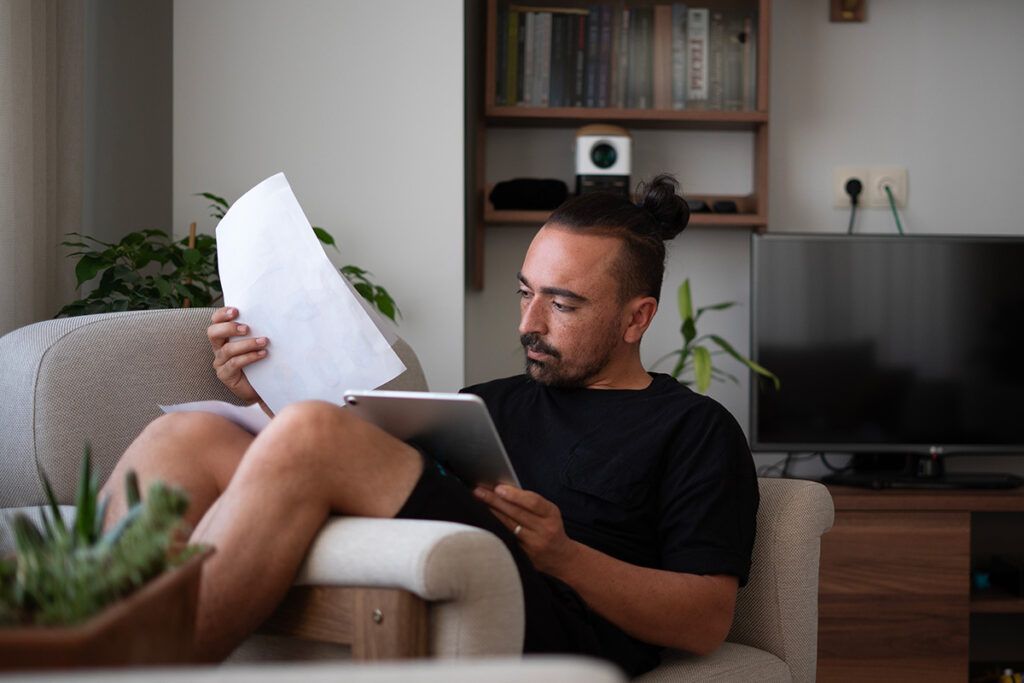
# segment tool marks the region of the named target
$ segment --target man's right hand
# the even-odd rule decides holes
[[[214,354],[213,366],[219,379],[235,396],[249,403],[262,401],[245,376],[243,368],[266,357],[268,341],[265,337],[242,339],[231,341],[231,338],[249,334],[249,326],[235,322],[239,314],[237,308],[225,307],[213,312],[212,322],[207,331]]]

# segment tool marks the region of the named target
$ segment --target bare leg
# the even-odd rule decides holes
[[[100,496],[110,496],[107,526],[122,517],[126,510],[124,479],[128,470],[135,470],[143,495],[151,482],[157,479],[180,487],[188,491],[190,502],[186,520],[193,529],[228,484],[243,454],[253,441],[253,436],[230,421],[209,413],[196,412],[165,414],[152,422],[128,448],[103,488]]]
[[[311,542],[330,513],[383,517],[393,517],[401,508],[422,473],[422,459],[416,450],[331,403],[309,401],[288,407],[253,441],[219,500],[199,523],[192,540],[216,546],[216,553],[205,565],[201,589],[197,641],[206,659],[221,659],[270,614],[289,588]]]

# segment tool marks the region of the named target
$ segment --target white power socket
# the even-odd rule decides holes
[[[908,176],[906,167],[888,166],[871,167],[867,166],[843,166],[834,168],[833,181],[834,207],[839,208],[850,208],[850,199],[845,189],[847,181],[854,178],[861,182],[863,187],[859,200],[858,207],[889,207],[889,202],[884,188],[887,184],[892,190],[897,207],[901,208],[906,205],[908,189]]]
[[[907,168],[892,166],[890,167],[873,167],[869,169],[867,186],[864,199],[867,206],[876,207],[889,207],[889,200],[884,187],[888,186],[892,190],[894,202],[899,209],[905,207],[907,199],[908,181]]]

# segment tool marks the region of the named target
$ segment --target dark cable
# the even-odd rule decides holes
[[[850,198],[851,208],[850,217],[847,234],[852,234],[853,230],[856,211],[859,201],[859,197],[863,189],[862,182],[855,178],[851,178],[846,183],[844,189]]]

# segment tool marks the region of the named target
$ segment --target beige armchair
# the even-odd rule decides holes
[[[48,321],[22,328],[0,338],[0,465],[0,532],[16,510],[35,511],[44,501],[35,465],[47,472],[62,503],[71,502],[82,444],[91,441],[101,478],[109,474],[120,454],[149,421],[161,414],[157,405],[212,398],[233,400],[212,373],[205,331],[211,312],[208,308],[118,313]],[[346,643],[356,659],[510,655],[521,651],[523,626],[522,598],[514,565],[505,546],[492,534],[472,527],[442,522],[337,518],[328,522],[315,542],[289,596],[261,631],[289,637],[278,642]],[[668,651],[661,666],[641,680],[810,681],[815,677],[819,539],[832,524],[833,508],[827,489],[811,481],[760,479],[761,503],[751,579],[739,595],[734,625],[724,646],[706,658]],[[391,389],[426,389],[423,374],[412,350],[401,340],[394,347],[409,368],[387,387]]]

